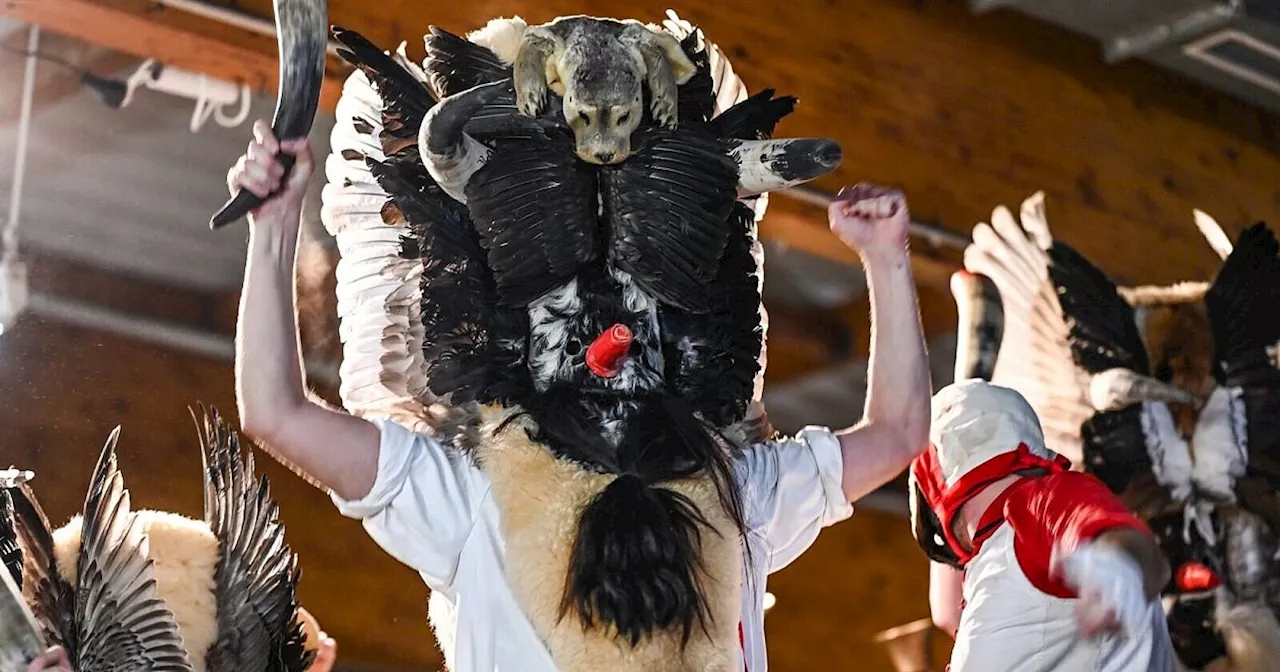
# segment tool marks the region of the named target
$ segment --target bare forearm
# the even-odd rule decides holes
[[[931,562],[929,596],[931,616],[934,625],[954,638],[958,629],[961,612],[963,581],[963,572],[938,562]]]
[[[904,251],[876,256],[863,255],[863,263],[867,273],[872,314],[872,339],[864,417],[867,422],[892,425],[914,444],[913,448],[922,448],[928,437],[930,386],[930,376],[919,313],[917,297],[908,254]]]
[[[255,139],[230,172],[227,180],[232,192],[242,188],[268,200],[250,215],[250,242],[238,322],[236,346],[236,389],[242,427],[247,434],[265,444],[281,460],[306,474],[344,499],[360,499],[372,489],[377,475],[380,435],[373,424],[307,399],[300,355],[294,292],[296,255],[302,203],[314,164],[306,139],[278,142],[265,120],[254,123]],[[277,157],[283,151],[296,157],[292,173],[287,172]]]
[[[306,402],[304,383],[301,371],[294,300],[294,266],[297,244],[297,227],[264,222],[252,229],[238,322],[236,349],[236,370],[237,394],[242,423],[246,432],[269,442],[278,433],[284,420]],[[283,216],[295,218],[300,214],[291,210]]]
[[[871,353],[868,374],[868,386],[862,421],[842,434],[841,441],[845,456],[844,484],[846,493],[852,501],[883,485],[900,473],[927,444],[929,416],[930,378],[913,279],[907,254],[904,250],[874,255],[862,254],[870,290],[872,317]]]
[[[296,228],[263,221],[252,232],[239,318],[236,371],[238,400],[244,432],[263,442],[280,459],[292,465],[345,499],[357,499],[370,492],[376,477],[379,437],[376,428],[370,423],[311,401],[306,394],[299,347],[294,292],[294,265],[297,243]],[[286,216],[297,217],[298,212],[289,212]]]

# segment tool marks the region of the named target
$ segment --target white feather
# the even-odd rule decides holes
[[[476,44],[488,48],[505,64],[509,65],[515,62],[524,34],[528,27],[526,21],[518,16],[508,18],[496,18],[491,20],[482,28],[467,34],[467,39]]]
[[[1246,416],[1240,388],[1217,387],[1201,411],[1194,431],[1192,443],[1195,460],[1193,479],[1199,489],[1220,501],[1230,503],[1235,501],[1233,487],[1236,479],[1244,474],[1248,459]]]
[[[1194,209],[1193,214],[1195,225],[1215,252],[1224,260],[1233,252],[1233,245],[1230,239],[1213,217],[1198,209]]]
[[[347,410],[357,416],[390,417],[417,430],[427,428],[429,414],[417,398],[425,386],[421,329],[413,329],[419,307],[421,263],[399,257],[400,238],[404,229],[384,223],[380,210],[389,197],[373,177],[363,159],[344,159],[343,152],[350,149],[372,159],[385,159],[377,137],[381,129],[381,99],[364,74],[358,70],[348,78],[336,110],[336,121],[331,138],[332,151],[325,164],[327,183],[323,191],[322,221],[335,239],[341,258],[336,269],[338,308],[343,355],[340,395]],[[362,133],[355,128],[357,119],[374,127],[370,133]]]
[[[1171,413],[1165,403],[1148,401],[1142,404],[1141,420],[1147,453],[1152,463],[1152,470],[1157,482],[1169,490],[1175,501],[1184,501],[1191,495],[1191,482],[1193,469],[1189,447],[1174,425]]]
[[[995,208],[990,224],[978,224],[973,231],[973,242],[964,252],[964,264],[969,271],[986,275],[995,283],[1002,300],[1004,316],[1004,332],[992,382],[1017,389],[1034,408],[1042,423],[1047,447],[1078,464],[1083,460],[1079,426],[1095,412],[1089,403],[1089,378],[1074,365],[1067,338],[1068,332],[1054,288],[1049,278],[1047,250],[1053,243],[1044,215],[1043,194],[1037,193],[1022,204],[1020,221],[1005,207]]]

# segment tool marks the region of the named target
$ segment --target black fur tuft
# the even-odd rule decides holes
[[[625,402],[637,405],[621,444],[616,450],[600,437],[592,401],[566,393],[537,395],[544,403],[528,410],[540,426],[533,439],[547,443],[556,454],[620,476],[593,499],[582,514],[572,554],[561,616],[574,610],[586,625],[612,626],[633,645],[654,632],[679,625],[686,642],[695,624],[705,629],[710,613],[701,588],[701,530],[713,530],[698,507],[685,497],[657,484],[704,474],[712,480],[724,511],[739,534],[744,530],[741,501],[733,479],[729,452],[720,436],[694,415],[693,408],[682,398],[655,394]]]
[[[652,632],[679,626],[687,643],[695,624],[704,624],[709,614],[701,591],[699,561],[701,545],[700,529],[708,524],[689,498],[666,488],[648,486],[639,476],[623,474],[601,491],[583,511],[570,565],[567,588],[561,607],[562,617],[574,609],[585,625],[612,625],[633,647]]]

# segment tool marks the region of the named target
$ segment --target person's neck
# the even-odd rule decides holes
[[[953,524],[953,530],[958,533],[958,540],[962,547],[969,551],[973,551],[973,539],[984,515],[993,502],[1007,489],[1022,477],[1015,475],[1010,475],[992,483],[971,498],[963,505],[958,513],[957,519]]]

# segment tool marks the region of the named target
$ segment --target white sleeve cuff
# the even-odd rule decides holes
[[[843,489],[843,454],[838,437],[827,427],[810,426],[803,429],[797,438],[808,446],[817,464],[819,476],[826,505],[822,523],[823,528],[847,519],[853,515],[853,508]]]
[[[355,519],[365,519],[382,511],[401,492],[409,472],[416,443],[417,435],[389,419],[370,419],[372,423],[379,428],[380,437],[377,474],[371,490],[364,496],[355,500],[345,500],[331,492],[330,497],[343,516]]]

